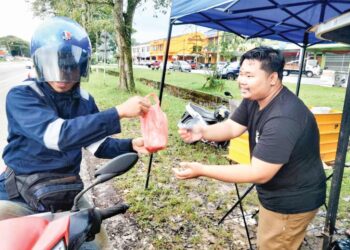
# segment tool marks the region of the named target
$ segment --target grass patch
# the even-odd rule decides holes
[[[169,122],[169,148],[154,155],[149,189],[144,191],[149,156],[141,157],[139,167],[118,178],[117,188],[124,191],[125,199],[131,206],[130,211],[135,214],[135,218],[141,227],[152,232],[156,235],[162,230],[170,231],[166,234],[174,237],[153,237],[153,244],[159,249],[170,249],[182,248],[189,240],[198,246],[197,240],[202,237],[200,232],[202,227],[216,227],[216,223],[221,217],[232,202],[232,199],[225,199],[227,194],[216,192],[223,183],[207,179],[201,179],[190,181],[178,181],[173,175],[171,169],[177,166],[180,161],[199,161],[209,164],[228,164],[227,160],[222,156],[228,152],[199,143],[191,145],[184,144],[177,134],[177,123],[184,111],[187,102],[164,93],[162,108],[167,114]],[[129,94],[116,88],[117,78],[106,75],[106,84],[100,83],[103,76],[101,73],[90,74],[90,83],[84,83],[83,87],[93,95],[99,107],[103,109],[117,105],[128,98]],[[136,137],[141,135],[139,119],[122,120],[122,131],[120,138]],[[204,220],[200,212],[203,207],[205,212],[208,205],[219,201],[224,200],[222,209],[217,210],[213,221]],[[143,96],[155,90],[137,82],[138,94]],[[206,191],[199,193],[198,190]],[[179,233],[182,237],[177,236]]]
[[[186,101],[164,93],[162,107],[168,116],[169,124],[169,145],[167,149],[154,155],[149,190],[144,190],[149,157],[147,156],[141,157],[138,166],[126,174],[117,178],[116,186],[123,194],[125,199],[131,206],[130,210],[139,225],[149,234],[156,249],[180,249],[189,248],[200,249],[204,248],[217,249],[227,249],[232,247],[233,237],[240,238],[239,234],[235,234],[227,225],[219,227],[216,224],[237,199],[233,185],[204,178],[186,181],[179,181],[173,176],[171,169],[177,166],[182,161],[198,161],[208,164],[229,164],[224,156],[229,152],[223,150],[219,150],[201,143],[190,145],[183,143],[177,134],[177,123],[185,109]],[[92,73],[88,83],[83,83],[83,87],[92,94],[101,110],[117,105],[129,98],[131,94],[117,89],[118,78],[106,74],[105,84],[103,80],[103,73]],[[301,96],[305,95],[305,104],[317,106],[329,106],[338,109],[344,94],[343,89],[328,88],[324,89],[317,86],[303,86],[301,90]],[[189,86],[193,89],[200,90],[205,79],[203,75],[172,72],[165,81],[184,87]],[[350,211],[347,200],[350,193],[350,169],[345,169],[338,216],[340,219],[347,218]],[[126,138],[141,136],[139,119],[122,120],[122,133],[117,137]],[[135,76],[157,80],[160,80],[160,72],[136,69]],[[149,93],[158,91],[144,85],[137,81],[137,94],[143,96]],[[258,200],[254,191],[244,199],[244,204],[256,205]],[[224,89],[230,90],[235,96],[239,95],[237,88],[233,87],[236,83],[227,80]],[[239,184],[242,191],[250,184]],[[320,96],[314,101],[312,96]],[[338,99],[332,101],[330,96]],[[215,94],[222,94],[214,90]],[[350,222],[344,225],[350,226]]]
[[[218,89],[211,89],[203,88],[203,85],[206,81],[207,76],[202,74],[187,73],[167,71],[165,82],[172,85],[204,92],[209,93],[223,97],[224,95],[224,91],[230,91],[234,98],[240,101],[241,97],[239,91],[237,81],[224,80],[225,83],[222,90]],[[333,88],[311,85],[303,85],[302,83],[300,90],[300,97],[307,106],[327,106],[342,111],[345,94],[345,88]],[[156,71],[144,69],[135,69],[134,74],[136,78],[144,78],[156,81],[160,81],[161,77],[161,71]],[[284,83],[285,86],[289,88],[294,93],[296,89],[296,84]]]

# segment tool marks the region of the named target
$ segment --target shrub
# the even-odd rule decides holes
[[[225,83],[225,81],[219,77],[219,74],[217,70],[216,65],[213,65],[211,69],[213,70],[211,70],[206,72],[207,78],[206,76],[206,81],[202,87],[204,89],[218,89],[221,91],[223,90]]]

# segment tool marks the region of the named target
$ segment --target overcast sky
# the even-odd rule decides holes
[[[0,37],[9,35],[13,35],[21,38],[25,40],[29,41],[32,34],[34,30],[42,21],[39,19],[34,19],[31,12],[29,7],[24,0],[1,0],[0,28]]]
[[[30,7],[24,0],[1,0],[0,29],[0,37],[9,35],[13,35],[29,41],[36,27],[43,21],[40,19],[33,17]],[[155,11],[153,9],[152,1],[148,0],[146,4],[141,5],[136,11],[134,19],[134,28],[136,32],[133,36],[136,40],[136,41],[141,43],[161,38],[166,38],[168,29],[170,10],[168,10],[166,14],[159,14],[154,18]],[[192,25],[188,25],[184,26],[174,26],[172,36],[184,33],[194,32],[197,28],[198,31],[205,29]]]

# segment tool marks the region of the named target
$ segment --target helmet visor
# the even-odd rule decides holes
[[[89,70],[89,56],[88,52],[79,47],[72,45],[62,45],[58,46],[52,45],[54,46],[45,46],[40,48],[36,50],[33,56],[34,66],[35,64],[38,78],[39,81],[51,82],[49,81],[64,82],[71,83],[80,82],[82,77],[88,78]]]

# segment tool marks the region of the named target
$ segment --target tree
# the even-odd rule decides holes
[[[29,42],[26,41],[14,36],[7,36],[5,37],[0,37],[0,47],[6,47],[9,53],[13,56],[23,56],[28,57],[30,56],[29,49]]]
[[[120,52],[119,65],[119,71],[120,87],[126,89],[130,91],[135,91],[135,84],[133,74],[132,59],[132,55],[131,51],[132,41],[131,37],[133,30],[133,20],[135,11],[138,5],[142,4],[142,0],[129,0],[125,1],[121,0],[109,0],[108,2],[113,9],[114,22],[115,26],[117,44]],[[159,10],[169,5],[169,0],[154,0],[154,5],[156,10]],[[146,0],[144,0],[145,4]]]
[[[240,37],[232,33],[223,32],[220,41],[220,54],[223,56],[225,60],[231,60],[235,57],[239,57],[242,54],[250,49],[263,45],[265,41],[261,38],[255,38],[247,40]]]
[[[26,0],[31,3],[34,13],[40,16],[51,15],[61,15],[68,16],[82,24],[89,32],[95,33],[95,39],[98,40],[98,33],[106,29],[108,23],[113,29],[117,45],[119,49],[119,87],[127,90],[133,92],[135,91],[135,84],[133,74],[131,48],[132,42],[131,35],[133,31],[133,20],[135,11],[138,6],[146,2],[148,0],[64,0]],[[163,10],[169,5],[169,0],[153,0],[155,9],[156,11]],[[101,27],[100,24],[106,25]]]

